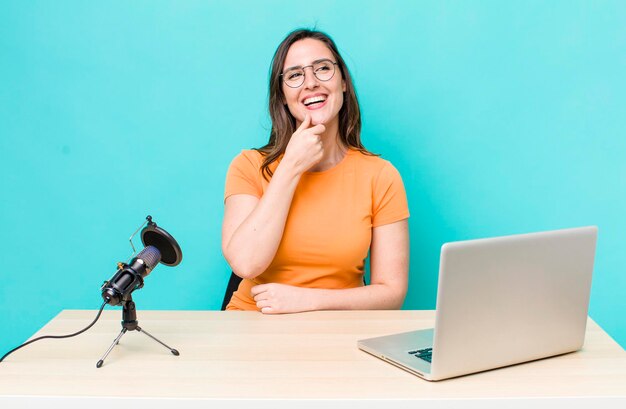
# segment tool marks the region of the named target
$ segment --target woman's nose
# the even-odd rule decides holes
[[[304,81],[305,88],[310,88],[308,89],[314,88],[319,85],[318,79],[317,78],[314,74],[314,72],[313,67],[307,67],[308,69],[305,68],[305,83]]]

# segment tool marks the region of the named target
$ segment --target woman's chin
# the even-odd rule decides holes
[[[327,115],[321,114],[312,113],[311,116],[311,123],[314,127],[314,125],[322,124],[326,124],[328,120]]]

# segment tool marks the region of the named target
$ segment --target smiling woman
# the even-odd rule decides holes
[[[367,151],[360,140],[361,120],[358,102],[350,74],[333,41],[327,34],[318,31],[296,30],[288,35],[278,47],[272,62],[269,105],[272,128],[268,144],[256,150],[245,150],[232,161],[227,175],[225,193],[225,210],[222,233],[222,250],[234,273],[244,278],[226,308],[230,310],[258,310],[264,313],[285,313],[326,309],[393,309],[401,307],[407,290],[409,247],[408,224],[409,211],[402,179],[391,163]],[[364,263],[369,251],[371,259],[371,285],[363,286]]]

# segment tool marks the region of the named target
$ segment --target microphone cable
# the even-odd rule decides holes
[[[75,333],[67,335],[55,336],[42,336],[31,340],[26,342],[19,346],[13,349],[0,358],[1,363],[7,356],[21,348],[30,344],[36,341],[48,338],[53,338],[57,339],[73,337],[78,335],[86,331],[92,327],[96,323],[100,316],[104,308],[108,301],[104,301],[98,313],[93,322],[83,329]]]

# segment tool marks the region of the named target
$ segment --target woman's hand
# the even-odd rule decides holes
[[[283,160],[284,163],[287,163],[294,167],[295,171],[300,174],[305,172],[316,164],[319,163],[323,155],[323,146],[320,136],[326,129],[322,123],[311,127],[311,115],[306,112],[304,120],[292,136],[287,146]]]
[[[251,294],[262,313],[267,314],[293,313],[307,311],[314,309],[311,303],[311,297],[307,296],[311,289],[297,287],[289,285],[273,283],[268,283],[255,286],[251,288]]]

